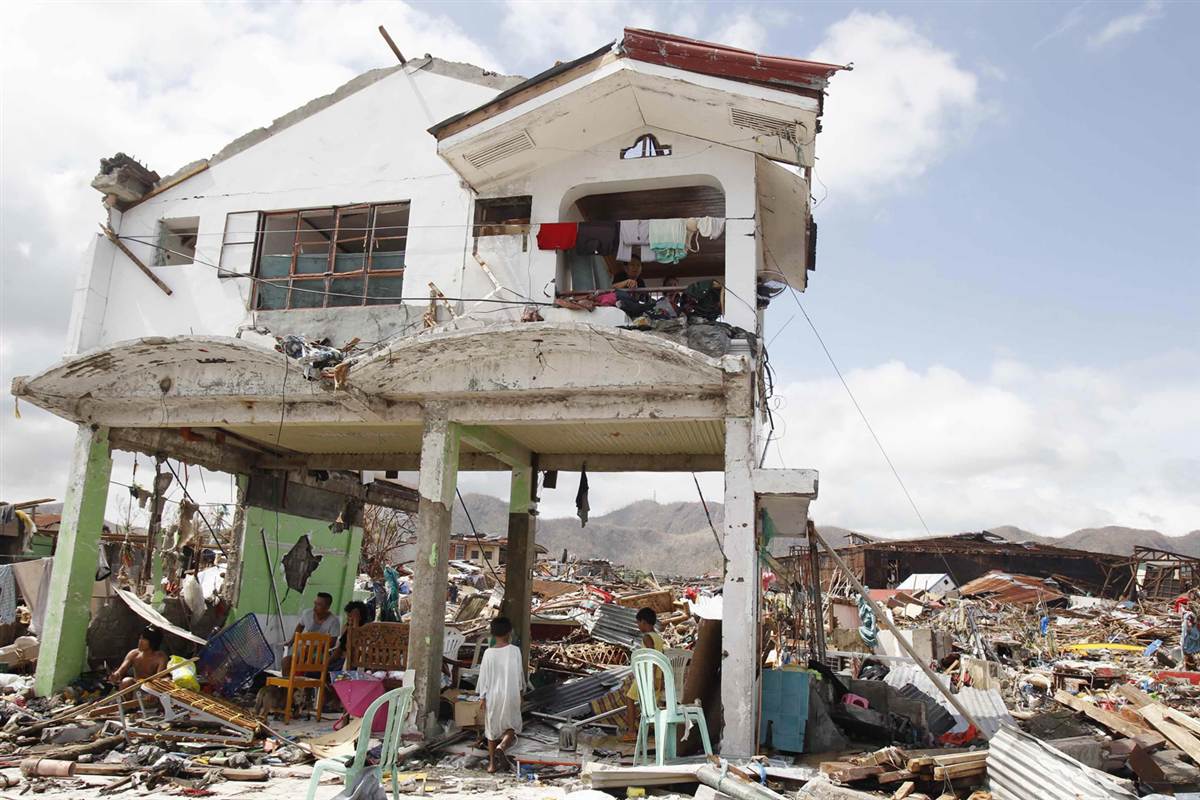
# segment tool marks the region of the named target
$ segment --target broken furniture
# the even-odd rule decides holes
[[[391,622],[371,622],[350,629],[347,638],[345,665],[345,670],[388,671],[403,671],[407,666],[409,623]]]
[[[662,654],[649,648],[639,648],[632,652],[632,664],[639,697],[640,719],[634,758],[635,765],[641,760],[648,760],[650,725],[654,726],[656,762],[660,767],[669,759],[674,760],[676,753],[676,725],[683,724],[688,731],[694,723],[699,729],[705,755],[713,755],[703,710],[699,705],[682,705],[677,702],[674,676],[670,661]],[[661,672],[663,677],[663,707],[659,708],[656,690],[655,671]]]
[[[405,719],[408,715],[413,693],[413,687],[402,687],[387,692],[374,701],[367,709],[362,719],[372,721],[383,706],[387,705],[386,720],[382,732],[382,740],[378,765],[379,774],[390,773],[393,799],[399,800],[399,787],[397,759]],[[372,736],[370,725],[363,725],[360,731],[354,756],[340,759],[322,759],[315,762],[307,793],[307,800],[313,800],[322,774],[327,771],[343,774],[345,787],[353,787],[365,767]]]
[[[247,744],[252,741],[261,724],[259,719],[243,711],[240,707],[195,691],[178,686],[167,676],[149,680],[140,686],[141,691],[157,699],[164,709],[166,722],[170,723],[182,719],[215,723],[229,733],[225,736],[200,732],[178,734],[179,738],[199,739]],[[173,732],[128,727],[129,732],[171,737]]]
[[[293,696],[296,689],[317,689],[317,721],[321,720],[330,659],[333,642],[333,637],[317,633],[297,633],[293,641],[289,674],[285,677],[269,677],[266,685],[286,688],[287,692],[284,714],[285,722],[290,722],[293,708]],[[308,677],[306,673],[319,673],[319,678]]]
[[[247,614],[236,622],[210,639],[200,652],[197,661],[197,669],[203,688],[229,698],[254,677],[274,664],[275,655],[254,614]]]

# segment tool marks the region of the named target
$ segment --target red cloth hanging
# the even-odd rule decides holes
[[[576,244],[578,229],[578,222],[560,222],[558,223],[541,223],[536,237],[539,250],[554,250],[573,249]]]

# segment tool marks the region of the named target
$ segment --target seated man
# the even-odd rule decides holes
[[[617,273],[613,278],[612,287],[617,297],[617,307],[631,317],[635,319],[644,315],[654,307],[656,302],[647,294],[628,291],[634,289],[645,289],[646,285],[642,276],[642,265],[639,256],[632,256],[624,271]]]
[[[341,626],[337,616],[331,613],[332,597],[329,593],[319,592],[315,597],[312,608],[306,610],[300,614],[300,618],[293,634],[293,642],[296,635],[304,632],[325,634],[337,640],[341,631]],[[289,651],[284,657],[281,664],[282,674],[286,676],[290,674],[291,668],[291,655],[289,646]]]
[[[128,653],[120,666],[109,677],[110,682],[122,689],[126,688],[141,679],[147,678],[167,668],[168,656],[160,649],[164,633],[152,626],[147,626],[140,635],[137,647]]]

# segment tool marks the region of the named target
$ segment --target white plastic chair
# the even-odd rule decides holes
[[[667,648],[663,652],[670,662],[673,670],[677,697],[687,701],[684,697],[684,691],[686,671],[692,659],[693,651],[674,648]]]
[[[659,767],[676,758],[675,725],[697,725],[705,754],[713,755],[703,710],[698,704],[686,705],[676,701],[675,681],[670,661],[660,652],[646,648],[633,650],[631,662],[638,691],[641,714],[633,762],[635,766],[648,759],[650,729],[652,725],[656,744],[656,762]],[[664,683],[662,708],[656,698],[655,670],[663,672]]]

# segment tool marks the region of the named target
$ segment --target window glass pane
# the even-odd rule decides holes
[[[260,264],[258,272],[259,276],[265,278],[272,278],[288,276],[292,259],[291,255],[269,255],[263,254],[260,259]]]
[[[372,254],[371,263],[371,269],[375,271],[384,270],[395,270],[404,268],[405,253],[401,252],[376,252]]]
[[[364,268],[366,256],[364,253],[339,253],[335,255],[334,266],[334,272],[361,272]]]
[[[373,276],[369,277],[367,305],[394,304],[399,303],[402,296],[403,286],[403,275],[386,275],[384,276]]]
[[[289,308],[320,308],[324,306],[325,296],[325,279],[311,279],[307,280],[293,280],[289,304]]]
[[[297,274],[321,274],[327,271],[329,255],[335,219],[333,210],[321,209],[301,212],[299,216],[298,240],[298,255],[296,267]]]
[[[361,277],[353,278],[334,278],[330,280],[330,293],[328,307],[349,306],[359,306],[363,304],[362,298],[364,289],[365,279]]]
[[[295,212],[282,214],[269,214],[264,216],[264,226],[261,251],[263,255],[292,255],[298,216]]]
[[[279,283],[271,283],[259,282],[257,289],[257,310],[272,310],[285,308],[288,294],[286,281]]]
[[[375,211],[375,223],[373,232],[372,251],[376,253],[403,253],[406,248],[409,220],[409,203],[404,203],[378,206]]]
[[[365,253],[367,238],[370,225],[370,216],[371,208],[367,206],[357,206],[338,210],[337,253]]]

